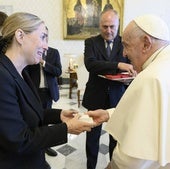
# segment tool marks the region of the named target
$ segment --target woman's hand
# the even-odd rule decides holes
[[[61,118],[62,122],[65,122],[66,124],[68,129],[68,133],[73,134],[77,134],[77,135],[85,131],[91,131],[91,127],[92,129],[95,125],[96,127],[96,123],[90,123],[82,121],[80,119],[79,120],[80,116],[76,110],[72,109],[68,110],[63,110],[61,113]]]
[[[70,110],[62,110],[60,117],[62,121],[62,122],[66,122],[71,119],[74,118],[75,115],[78,114],[78,111],[77,111],[73,109],[68,109]]]
[[[85,131],[91,131],[91,127],[92,129],[95,125],[96,127],[96,123],[90,123],[82,121],[78,118],[80,118],[80,115],[76,114],[78,115],[73,116],[75,117],[65,122],[67,124],[68,132],[69,133],[73,134],[77,134],[77,135]]]

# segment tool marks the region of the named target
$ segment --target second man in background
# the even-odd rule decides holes
[[[129,64],[129,60],[123,57],[123,47],[121,42],[121,38],[118,34],[119,24],[119,17],[116,11],[112,9],[108,9],[110,10],[103,11],[100,18],[100,35],[85,40],[85,54],[84,52],[85,57],[84,59],[86,68],[89,72],[89,78],[87,83],[82,105],[89,110],[103,109],[107,109],[116,106],[124,92],[126,88],[124,84],[120,82],[115,82],[99,77],[98,75],[114,74],[118,73],[122,71],[126,71],[130,73],[130,74],[134,74],[135,72],[132,65]],[[86,144],[87,164],[87,169],[95,169],[96,167],[97,160],[99,148],[99,140],[102,126],[94,127],[91,132],[87,132]],[[112,155],[113,150],[116,145],[116,141],[109,135],[110,140],[109,147],[110,160]]]

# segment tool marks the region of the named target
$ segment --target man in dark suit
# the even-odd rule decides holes
[[[114,82],[100,77],[97,75],[115,74],[122,71],[126,71],[131,74],[135,73],[133,66],[129,63],[127,59],[123,57],[123,47],[121,41],[121,37],[117,34],[119,26],[119,19],[118,15],[116,11],[110,9],[110,10],[105,11],[101,14],[100,23],[100,28],[101,34],[95,37],[90,38],[85,40],[85,50],[84,57],[85,65],[89,73],[89,79],[87,83],[83,99],[83,106],[89,110],[103,109],[107,109],[111,107],[115,107],[119,101],[125,90],[125,85],[120,82]],[[86,143],[87,165],[87,169],[95,169],[97,161],[98,154],[99,148],[99,140],[102,126],[94,127],[91,132],[87,132]],[[109,147],[110,158],[111,158],[113,150],[117,142],[109,135],[110,140]]]
[[[27,67],[27,69],[31,78],[37,89],[42,103],[44,109],[50,109],[52,106],[52,100],[57,101],[59,98],[59,90],[57,81],[57,77],[58,77],[61,75],[62,71],[61,67],[60,56],[58,50],[53,48],[49,47],[47,51],[47,53],[45,53],[43,58],[40,62],[40,64],[35,65],[31,65]],[[47,154],[51,156],[56,156],[57,154],[57,152],[50,148],[47,148],[46,151]]]

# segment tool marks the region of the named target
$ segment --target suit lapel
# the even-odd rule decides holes
[[[43,120],[42,113],[43,110],[41,106],[41,103],[33,90],[34,89],[30,87],[32,86],[29,86],[28,82],[27,82],[21,78],[21,79],[19,78],[17,78],[15,79],[18,84],[20,87],[22,91],[25,96],[26,99],[29,104],[35,111],[41,120]]]
[[[36,74],[37,76],[35,77],[38,77],[38,84],[37,88],[39,88],[40,84],[40,70],[41,72],[40,67],[40,63],[36,65],[36,70],[37,68]]]
[[[34,94],[37,92],[33,91],[34,89],[34,87],[33,86],[29,86],[30,84],[28,79],[27,75],[24,74],[25,77],[24,78],[26,77],[26,81],[23,79],[21,77],[18,73],[16,69],[9,59],[5,56],[2,56],[1,59],[1,61],[6,68],[12,76],[21,90],[23,94],[24,95],[26,100],[30,106],[34,109],[36,113],[39,117],[41,120],[42,122],[43,118],[43,113],[42,113],[43,111],[38,95]]]
[[[96,44],[98,49],[103,56],[106,60],[110,60],[109,59],[106,52],[104,39],[101,37],[101,35],[100,35],[98,36],[96,37],[98,38],[96,38],[94,43]]]
[[[118,37],[118,35],[114,40],[112,49],[111,54],[110,61],[118,61],[117,59],[118,55],[119,57],[118,52],[120,48],[120,44],[121,45],[119,40]]]
[[[25,70],[23,70],[22,74],[24,78],[24,79],[28,85],[32,90],[35,95],[39,101],[40,102],[41,102],[40,98],[37,92],[37,90],[30,77],[27,71]]]
[[[119,36],[117,36],[114,40],[112,49],[110,57],[108,57],[106,52],[104,39],[101,37],[101,35],[100,35],[98,36],[97,36],[95,40],[94,41],[94,42],[96,45],[98,49],[105,59],[105,60],[110,61],[117,61],[117,57],[118,55],[117,56],[118,51],[120,48],[120,43]]]

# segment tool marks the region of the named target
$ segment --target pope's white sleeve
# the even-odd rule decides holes
[[[111,108],[106,110],[109,114],[109,119],[110,119],[115,109],[116,108]]]

